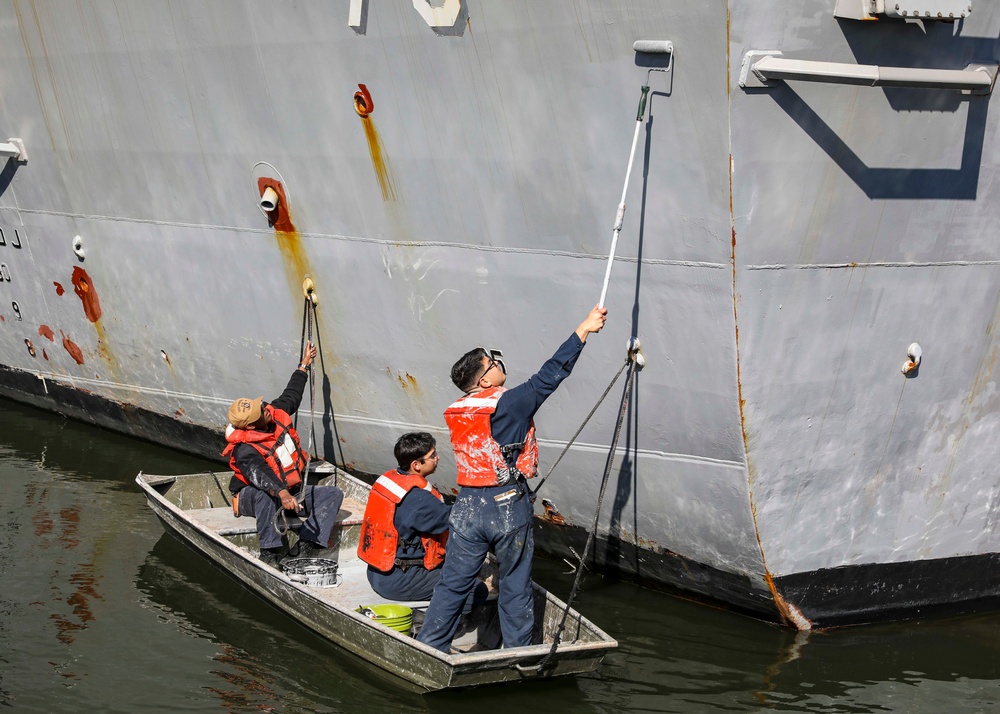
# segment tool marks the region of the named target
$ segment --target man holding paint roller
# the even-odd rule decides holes
[[[571,372],[589,335],[603,329],[608,311],[598,304],[548,361],[526,383],[505,390],[506,371],[501,352],[478,347],[462,356],[451,369],[452,382],[466,394],[444,412],[456,458],[457,480],[461,490],[451,511],[448,554],[417,640],[448,653],[465,602],[489,550],[494,551],[499,569],[499,613],[504,647],[530,646],[534,617],[531,571],[533,554],[532,503],[525,479],[536,477],[538,453],[532,416]]]

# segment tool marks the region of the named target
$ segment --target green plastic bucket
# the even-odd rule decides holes
[[[396,604],[381,604],[360,607],[357,611],[386,626],[405,634],[409,633],[412,623],[412,611],[409,607]]]

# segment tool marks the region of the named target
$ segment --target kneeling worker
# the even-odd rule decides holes
[[[395,444],[394,453],[398,467],[380,476],[373,485],[363,519],[358,555],[368,565],[367,576],[372,589],[384,598],[400,601],[429,600],[440,577],[448,538],[448,524],[451,508],[445,504],[439,492],[426,479],[437,470],[438,458],[434,437],[425,431],[403,434]],[[486,587],[480,583],[464,609],[486,599]]]
[[[301,487],[307,460],[291,418],[300,405],[307,380],[307,370],[317,353],[315,346],[308,341],[301,361],[282,394],[270,403],[264,403],[262,397],[236,399],[229,408],[226,434],[227,446],[222,454],[230,457],[230,467],[234,473],[229,485],[237,515],[255,516],[261,560],[272,567],[277,567],[283,554],[282,539],[273,521],[279,507],[305,517],[299,532],[298,556],[307,557],[316,551],[328,548],[333,527],[344,496],[340,489],[332,486]]]

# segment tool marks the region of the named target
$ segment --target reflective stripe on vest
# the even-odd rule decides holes
[[[396,497],[397,503],[402,500],[411,488],[415,487],[419,487],[434,494],[441,500],[440,496],[427,480],[420,477],[410,477],[419,479],[423,482],[424,486],[419,486],[419,482],[406,488],[402,487],[392,478],[384,474],[376,480],[375,485],[389,491]]]

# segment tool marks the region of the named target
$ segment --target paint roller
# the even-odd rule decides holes
[[[598,307],[604,307],[609,282],[619,235],[622,227],[625,211],[625,201],[634,159],[634,155],[641,126],[644,117],[649,89],[649,78],[652,71],[668,72],[672,69],[673,53],[673,42],[664,40],[639,40],[634,42],[633,49],[637,54],[660,55],[668,55],[667,67],[650,67],[647,72],[646,82],[641,88],[641,93],[637,113],[636,124],[621,199],[617,209],[612,241],[600,299]]]

